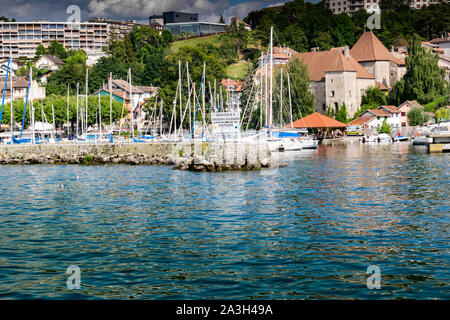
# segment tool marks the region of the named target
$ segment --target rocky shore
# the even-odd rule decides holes
[[[141,145],[137,146],[131,145],[87,146],[58,146],[20,147],[16,148],[6,147],[0,147],[0,165],[68,164],[75,165],[93,165],[116,164],[139,165],[172,165],[174,169],[201,172],[208,172],[243,170],[259,170],[263,168],[269,168],[275,165],[267,152],[263,149],[258,155],[254,152],[245,154],[239,152],[238,148],[232,148],[221,146],[201,145],[193,146],[188,144],[178,145],[162,145]],[[241,151],[246,148],[244,144]]]

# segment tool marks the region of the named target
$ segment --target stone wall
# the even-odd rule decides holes
[[[126,164],[141,165],[156,164],[175,165],[178,169],[199,171],[238,170],[251,170],[278,165],[277,161],[271,159],[271,154],[266,141],[247,142],[223,141],[221,142],[196,142],[162,143],[111,144],[61,144],[27,145],[8,145],[0,146],[0,164],[106,164],[110,163],[117,164]]]

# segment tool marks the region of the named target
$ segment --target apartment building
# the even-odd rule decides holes
[[[51,42],[55,40],[63,44],[67,50],[73,49],[74,50],[83,49],[90,56],[103,55],[102,48],[107,45],[109,29],[108,24],[104,23],[88,22],[83,22],[75,24],[64,22],[34,21],[33,22],[0,22],[0,59],[7,59],[11,54],[13,59],[24,58],[33,58],[36,54],[36,49],[41,43],[44,47],[48,47]]]
[[[86,22],[97,23],[105,23],[108,25],[109,35],[113,38],[119,39],[123,38],[126,34],[130,32],[136,27],[140,27],[144,26],[149,27],[161,33],[164,29],[163,25],[156,22],[152,22],[148,25],[139,23],[135,20],[120,21],[112,20],[109,18],[95,18]]]
[[[325,3],[332,12],[336,14],[346,13],[351,14],[363,9],[365,9],[368,13],[379,12],[380,8],[379,6],[380,0],[325,0]],[[425,6],[447,2],[449,0],[410,0],[410,7],[413,9],[419,9]]]
[[[380,0],[325,0],[326,4],[331,11],[336,14],[347,13],[351,14],[357,11],[364,9],[368,12],[371,13],[379,10],[379,6],[378,4]]]

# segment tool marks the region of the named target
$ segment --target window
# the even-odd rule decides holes
[[[326,104],[322,104],[324,105],[322,106],[324,111],[326,111]]]
[[[406,116],[406,112],[401,112],[401,116],[403,117]]]
[[[336,91],[332,90],[330,96],[333,97],[335,96],[335,92]]]

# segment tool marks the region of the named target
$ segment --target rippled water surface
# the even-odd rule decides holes
[[[450,299],[449,250],[449,163],[450,155],[427,155],[424,150],[405,145],[371,147],[354,144],[347,147],[321,147],[316,151],[293,154],[286,159],[288,166],[277,170],[253,172],[200,173],[174,171],[163,166],[0,166],[0,298],[89,299],[325,299],[372,299],[387,298]],[[66,268],[75,264],[81,268],[81,289],[70,291],[66,285]],[[366,285],[368,265],[378,265],[381,270],[381,290],[369,290]]]

